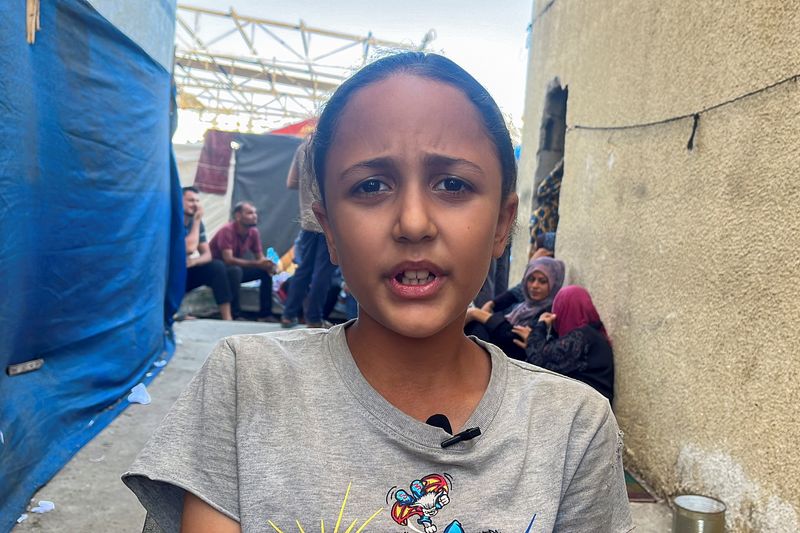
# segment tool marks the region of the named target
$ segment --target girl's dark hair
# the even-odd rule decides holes
[[[459,89],[475,107],[481,118],[487,134],[495,146],[501,164],[502,178],[502,199],[516,189],[517,170],[511,139],[503,117],[497,105],[486,89],[468,73],[454,62],[440,55],[421,52],[406,52],[380,59],[364,67],[338,87],[326,105],[320,117],[307,154],[312,158],[308,167],[313,170],[324,203],[324,183],[326,158],[333,141],[343,111],[356,92],[365,87],[385,79],[394,74],[409,74],[445,83]]]

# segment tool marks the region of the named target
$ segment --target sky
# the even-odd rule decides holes
[[[406,0],[402,1],[358,0],[298,0],[292,1],[254,0],[179,0],[179,4],[225,11],[232,7],[240,14],[295,24],[301,19],[308,26],[360,35],[370,32],[377,38],[395,41],[419,43],[430,29],[434,29],[437,36],[428,46],[427,50],[442,53],[463,67],[487,88],[517,130],[522,129],[522,120],[528,51],[526,47],[527,29],[531,16],[533,0],[505,0],[498,2],[471,0]],[[198,141],[205,126],[198,119],[182,112],[175,142]],[[241,53],[248,53],[243,44]]]

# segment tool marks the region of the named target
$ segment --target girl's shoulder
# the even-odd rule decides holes
[[[209,356],[209,361],[218,360],[218,372],[234,374],[238,389],[249,383],[257,387],[266,380],[293,378],[301,379],[314,377],[329,370],[332,366],[334,357],[339,357],[346,344],[341,326],[336,326],[330,329],[307,329],[285,330],[267,333],[238,335],[222,338]]]
[[[288,355],[293,357],[297,354],[307,352],[314,354],[320,354],[320,346],[329,344],[331,337],[336,337],[337,326],[329,330],[317,328],[313,329],[303,328],[256,334],[247,334],[230,336],[221,340],[238,358],[247,357],[258,357],[266,351],[276,355]]]
[[[518,400],[529,401],[535,404],[545,405],[549,411],[560,411],[565,414],[570,413],[576,416],[605,417],[610,410],[608,400],[590,386],[580,381],[526,362],[509,359],[509,387],[513,388],[520,397]]]
[[[580,381],[529,363],[508,357],[501,349],[493,345],[479,340],[479,344],[491,354],[493,363],[503,365],[504,369],[501,373],[504,377],[506,399],[515,405],[529,404],[534,406],[534,410],[561,411],[566,414],[581,412],[585,414],[591,412],[603,419],[610,410],[608,400],[588,385]]]

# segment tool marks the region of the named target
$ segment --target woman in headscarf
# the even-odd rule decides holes
[[[573,285],[562,288],[554,299],[551,312],[542,313],[527,337],[526,354],[526,361],[530,363],[579,380],[593,387],[611,402],[613,398],[614,374],[613,353],[610,339],[587,290],[582,287]]]
[[[485,309],[471,308],[467,310],[465,322],[465,332],[498,346],[510,357],[521,360],[526,358],[524,343],[514,342],[526,340],[515,331],[515,327],[529,328],[534,325],[541,314],[550,311],[554,298],[563,284],[565,272],[565,267],[562,261],[548,257],[539,257],[529,262],[522,280],[523,301],[506,314],[500,310],[492,312]]]

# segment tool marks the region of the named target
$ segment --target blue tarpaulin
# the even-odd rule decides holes
[[[0,478],[0,531],[9,530],[37,488],[46,483],[77,451],[128,405],[126,394],[152,370],[152,362],[172,355],[168,320],[183,294],[185,270],[180,192],[176,166],[171,158],[169,117],[170,73],[83,0],[41,1],[41,27],[32,46],[25,42],[25,2],[13,2],[0,10],[0,260]],[[10,366],[42,358],[44,366],[32,372],[8,376]]]

